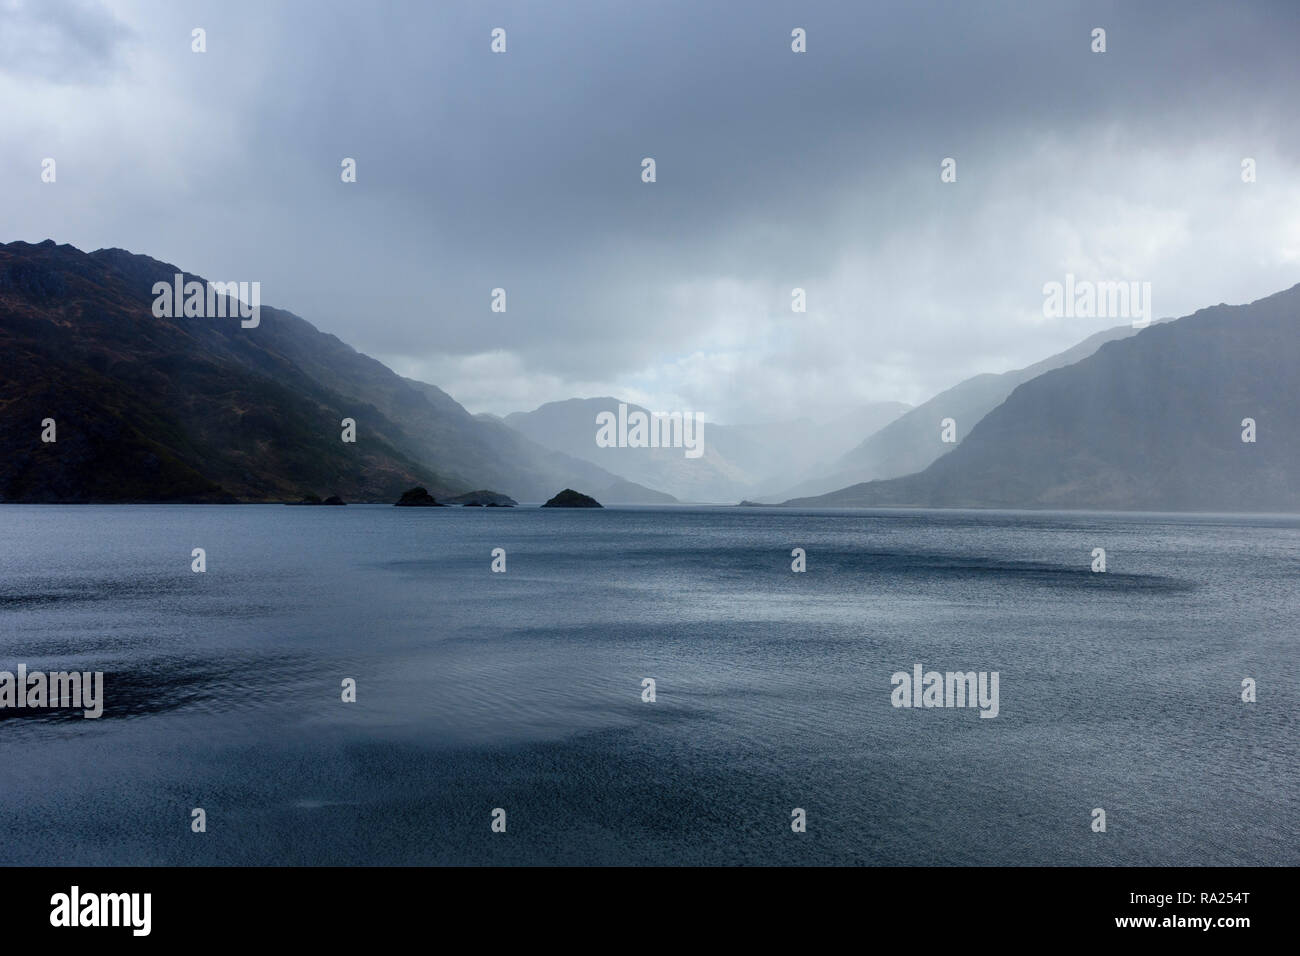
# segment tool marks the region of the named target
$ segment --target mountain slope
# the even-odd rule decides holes
[[[1094,355],[1025,382],[975,427],[964,442],[917,475],[859,484],[825,495],[786,502],[795,506],[840,507],[916,506],[1205,511],[1300,511],[1300,285],[1244,306],[1214,306],[1177,321],[1153,325],[1130,338],[1104,344]],[[1249,417],[1257,423],[1257,442],[1242,442],[1242,421]]]
[[[829,449],[844,450],[858,437],[894,419],[909,407],[900,403],[886,402],[867,406],[836,420],[820,424],[804,419],[777,423],[733,426],[704,421],[702,456],[688,459],[680,448],[603,448],[596,445],[597,415],[603,412],[616,413],[621,403],[631,412],[650,413],[642,406],[608,397],[549,402],[530,412],[516,412],[505,417],[505,423],[537,443],[595,463],[625,478],[668,491],[687,502],[733,502],[752,493],[755,488],[781,483],[785,487],[812,462],[822,458]]]
[[[527,413],[513,413],[505,417],[506,425],[537,443],[570,456],[592,462],[627,480],[663,490],[681,500],[695,502],[729,500],[734,488],[748,486],[748,476],[719,449],[719,432],[707,420],[703,427],[703,455],[688,459],[683,448],[659,448],[599,447],[596,442],[598,412],[617,414],[621,400],[610,397],[553,401]],[[628,414],[639,411],[649,415],[649,410],[625,401]]]
[[[822,475],[791,488],[779,497],[768,496],[764,501],[819,495],[851,484],[878,479],[898,477],[918,472],[959,445],[977,423],[1007,398],[1017,386],[1053,369],[1072,364],[1094,353],[1107,342],[1129,337],[1137,331],[1130,326],[1117,327],[1094,334],[1071,348],[1027,367],[998,374],[987,373],[974,376],[943,392],[883,427],[826,469]],[[941,420],[952,417],[956,424],[956,444],[941,441]]]
[[[243,329],[237,319],[157,318],[152,314],[153,284],[184,270],[115,248],[88,254],[48,241],[35,245],[19,242],[0,245],[0,500],[13,501],[295,500],[306,493],[338,493],[348,500],[394,501],[400,491],[418,484],[441,496],[486,487],[522,500],[542,500],[567,485],[607,487],[618,479],[587,463],[564,460],[502,426],[481,423],[439,389],[407,380],[291,313],[262,305],[259,326]],[[58,442],[40,442],[40,422],[47,417],[57,421]],[[356,420],[356,444],[341,441],[341,419]]]
[[[450,442],[444,435],[429,435],[429,450],[439,447],[449,448],[466,469],[471,469],[491,487],[510,486],[524,489],[523,501],[545,501],[554,494],[544,490],[558,485],[562,488],[574,485],[605,492],[602,501],[612,504],[674,503],[673,496],[625,479],[583,458],[552,449],[530,439],[495,416],[471,415],[441,390],[426,383],[403,379],[424,394],[436,405],[444,407],[444,419],[452,419],[466,431],[472,430],[475,442]]]

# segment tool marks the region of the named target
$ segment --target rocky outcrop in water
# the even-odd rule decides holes
[[[593,498],[570,489],[566,488],[541,506],[545,508],[602,508],[603,506]]]
[[[444,507],[423,487],[415,487],[404,492],[394,506],[423,507]]]

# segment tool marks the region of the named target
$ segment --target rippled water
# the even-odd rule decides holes
[[[0,862],[8,864],[548,863],[1177,864],[1300,864],[1300,746],[1297,733],[1300,519],[1279,517],[1201,517],[969,512],[804,512],[738,509],[423,509],[254,506],[0,506],[0,670],[104,670],[105,716],[89,721],[64,711],[0,710]],[[1000,672],[1000,716],[981,720],[976,709],[894,709],[890,676],[913,667]],[[806,548],[808,572],[791,574],[791,548]],[[1257,679],[1259,702],[1241,703],[1241,679]],[[790,832],[791,808],[807,810],[808,833]],[[1108,573],[1090,572],[1092,548],[1107,549]],[[506,548],[508,572],[490,573],[492,548]],[[206,809],[208,832],[190,832],[191,808]],[[358,702],[340,702],[342,678],[356,678]],[[192,548],[206,548],[207,573],[190,572]],[[1092,808],[1107,810],[1107,833],[1090,832]],[[489,831],[494,807],[507,809],[507,833]],[[642,678],[657,680],[657,702],[641,701]]]

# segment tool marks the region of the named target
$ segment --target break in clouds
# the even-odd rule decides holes
[[[655,408],[694,408],[721,422],[787,419],[884,399],[917,403],[973,373],[1022,367],[1121,320],[1043,314],[1043,284],[1065,278],[1149,282],[1154,318],[1182,315],[1213,302],[1248,302],[1300,279],[1300,139],[1295,122],[1297,8],[1183,4],[786,4],[606,3],[393,5],[216,3],[5,3],[0,6],[0,96],[6,107],[0,158],[9,239],[126,247],[214,277],[257,278],[266,304],[286,307],[403,373],[439,385],[472,410],[502,414],[577,395],[612,395]],[[43,189],[35,170],[43,157],[58,158],[59,189]],[[356,158],[357,183],[340,184],[342,158]],[[508,311],[490,310],[492,289],[508,290]],[[191,53],[189,35],[204,27],[208,52]],[[489,50],[494,27],[507,30],[506,53]],[[807,312],[791,312],[793,288],[806,290]],[[642,158],[655,158],[656,182],[641,181]],[[791,51],[793,28],[806,30],[807,52]],[[1242,159],[1256,160],[1256,182],[1242,183]],[[955,159],[955,182],[940,181],[943,159]],[[1106,52],[1091,50],[1095,27],[1106,29]]]

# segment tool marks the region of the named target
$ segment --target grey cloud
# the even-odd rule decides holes
[[[123,48],[133,35],[131,30],[102,3],[91,0],[8,0],[0,6],[0,71],[56,84],[79,84],[105,82],[118,73],[122,66]]]
[[[32,237],[125,246],[205,272],[261,278],[268,299],[408,371],[429,370],[473,408],[498,412],[591,389],[641,390],[752,421],[795,400],[828,405],[842,397],[918,401],[974,372],[1024,366],[1099,329],[1035,321],[1041,285],[1069,268],[1136,270],[1159,285],[1163,315],[1265,294],[1300,280],[1284,221],[1297,210],[1295,104],[1300,11],[1285,3],[1226,8],[1216,4],[702,3],[589,4],[213,4],[193,9],[143,3],[124,14],[146,55],[135,66],[134,125],[148,129],[151,92],[174,98],[192,123],[179,128],[157,115],[159,137],[94,158],[114,168],[94,212],[49,214],[38,197],[19,203],[14,220]],[[1258,208],[1247,203],[1235,170],[1242,155],[1261,156]],[[82,27],[65,9],[59,58],[73,57]],[[209,32],[209,54],[188,54],[188,30],[201,22]],[[809,315],[789,314],[789,288],[809,288]],[[938,161],[958,158],[958,184],[938,184]],[[358,159],[357,186],[337,182],[341,157]],[[509,53],[488,53],[489,30],[507,28]],[[789,53],[791,27],[808,29],[808,54]],[[484,369],[514,369],[509,388],[482,381]],[[67,136],[89,118],[69,94]],[[488,311],[490,289],[508,289],[508,313]],[[1108,53],[1088,51],[1093,26],[1108,29]],[[659,182],[641,184],[639,161],[656,157]],[[160,150],[177,178],[159,185]]]

